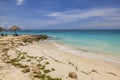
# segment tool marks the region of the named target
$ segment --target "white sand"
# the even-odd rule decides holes
[[[45,60],[47,61],[51,64],[47,65],[48,70],[50,68],[55,68],[55,71],[54,71],[48,74],[52,75],[50,76],[62,78],[62,80],[76,80],[68,77],[68,73],[71,72],[76,72],[78,79],[77,80],[120,80],[120,67],[117,67],[113,64],[111,64],[102,60],[95,59],[81,56],[79,56],[72,54],[69,52],[59,48],[54,43],[50,42],[46,42],[42,41],[43,42],[31,44],[26,46],[20,46],[16,49],[23,52],[27,52],[28,55],[35,56],[43,56],[48,59]],[[29,73],[22,73],[19,68],[11,67],[13,66],[8,65],[9,69],[7,70],[6,70],[7,68],[0,70],[0,79],[3,80],[31,80]],[[10,50],[9,53],[11,55],[13,50]],[[1,66],[5,66],[7,65],[0,65]],[[2,62],[0,63],[2,64]]]

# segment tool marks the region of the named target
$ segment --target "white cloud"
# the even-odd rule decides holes
[[[22,5],[25,1],[26,0],[16,0],[17,5]]]
[[[53,17],[57,17],[62,15],[64,13],[59,12],[55,12],[47,15],[46,16],[50,17],[48,16]]]
[[[79,29],[85,28],[83,29],[89,28],[93,28],[91,29],[98,28],[109,28],[107,29],[112,28],[110,29],[115,28],[115,26],[120,28],[120,8],[105,8],[101,9],[89,9],[79,10],[75,10],[60,12],[54,12],[50,11],[48,12],[42,13],[43,16],[43,13],[45,18],[39,18],[35,19],[31,18],[28,19],[24,18],[21,19],[20,17],[19,21],[17,17],[15,20],[17,21],[13,23],[19,24],[23,26],[27,26],[35,28],[33,26],[33,25],[36,26],[42,26],[39,28],[46,28],[47,27],[52,28],[55,24],[55,27],[58,27],[59,25],[60,27],[58,28],[64,28],[62,27],[65,26],[69,26],[65,28],[81,28]],[[61,26],[60,25],[62,24],[63,26]],[[10,19],[9,23],[11,21]],[[27,23],[31,22],[30,23],[30,24]],[[42,12],[44,12],[43,10]],[[25,20],[27,21],[24,21]]]
[[[0,26],[5,28],[9,28],[11,25],[6,21],[2,21],[4,22],[0,23]]]
[[[108,29],[106,28],[110,29],[108,28],[114,29],[115,27],[119,27],[120,30],[120,21],[109,21],[103,22],[105,21],[101,22],[93,21],[94,22],[89,22],[85,24],[82,24],[78,27],[76,28],[82,28],[80,27],[81,25],[84,29],[84,27],[90,28],[94,28],[95,30],[95,28],[100,29],[98,28],[106,29],[104,28]]]
[[[115,25],[116,26],[120,26],[120,14],[119,16],[120,12],[120,8],[102,8],[104,9],[100,8],[102,9],[95,9],[75,10],[60,12],[53,12],[46,15],[44,16],[46,16],[51,19],[44,21],[48,23],[44,25],[48,25],[47,24],[49,25],[54,24],[60,24],[67,23],[78,22],[81,24],[79,25],[85,26],[83,25],[88,26],[92,25],[94,26],[98,26],[96,25],[103,26],[111,26]]]
[[[120,8],[104,8],[98,9],[92,8],[94,9],[87,9],[79,10],[81,9],[66,11],[60,12],[46,11],[48,12],[40,11],[39,13],[41,13],[42,12],[42,15],[41,15],[39,14],[40,16],[40,17],[42,16],[42,18],[26,18],[27,17],[19,18],[19,20],[17,16],[15,19],[14,17],[15,21],[14,22],[10,21],[13,19],[13,17],[9,18],[8,22],[9,22],[10,26],[12,24],[22,25],[24,29],[24,26],[27,26],[32,28],[33,27],[34,29],[33,25],[36,26],[42,26],[39,28],[47,28],[45,27],[49,28],[53,28],[51,27],[55,28],[53,26],[61,28],[64,28],[64,26],[67,28],[85,28],[83,29],[89,28],[93,28],[91,29],[98,28],[114,28],[115,26],[119,28],[120,30]],[[3,20],[6,21],[8,20]],[[37,17],[38,15],[37,13]],[[28,24],[29,23],[31,24]]]
[[[119,13],[120,15],[120,8],[109,8],[107,9],[97,9],[83,10],[76,10],[70,11],[60,12],[56,12],[48,14],[46,16],[54,18],[58,20],[71,21],[79,20],[95,17],[106,18],[106,19],[110,17],[115,18],[113,19],[117,18],[117,20],[119,16],[119,19],[120,17]],[[116,15],[117,17],[115,17]]]

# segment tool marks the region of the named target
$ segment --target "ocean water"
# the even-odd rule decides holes
[[[53,38],[52,41],[54,41],[60,43],[69,45],[77,47],[81,49],[93,51],[107,54],[120,55],[120,30],[20,30],[22,31],[17,31],[17,33],[21,35],[24,34],[45,34]],[[8,31],[3,33],[12,34],[15,32],[11,32]]]

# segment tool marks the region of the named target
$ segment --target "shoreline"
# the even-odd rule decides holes
[[[115,63],[115,64],[119,64],[120,66],[120,56],[115,54],[109,54],[95,51],[88,50],[84,49],[80,49],[79,47],[74,46],[62,43],[56,42],[52,41],[54,42],[50,42],[56,45],[54,46],[56,46],[61,50],[68,52],[75,55],[80,56],[91,58],[101,60],[108,62]],[[49,41],[50,40],[46,41],[49,42]],[[118,58],[118,56],[119,56],[119,57]],[[105,58],[107,59],[104,59]]]
[[[32,43],[24,43],[19,40],[20,39],[24,39],[22,38],[29,39],[25,36],[21,37],[15,37],[9,36],[2,39],[0,39],[0,41],[3,41],[3,44],[4,46],[6,41],[7,43],[7,39],[13,42],[14,40],[14,44],[13,48],[10,48],[6,53],[6,50],[4,54],[3,51],[0,55],[0,79],[5,80],[27,80],[37,80],[44,74],[45,79],[42,80],[49,80],[49,77],[50,78],[54,80],[99,80],[119,80],[120,78],[120,68],[115,64],[110,63],[97,59],[90,58],[83,56],[78,56],[69,52],[65,50],[60,49],[56,44],[50,42],[44,41],[35,41],[34,42],[34,37]],[[16,59],[17,55],[18,57],[19,61],[16,62],[21,64],[17,65],[10,62],[8,63],[11,59]],[[44,66],[44,69],[39,69],[38,67],[38,63],[40,68]],[[13,45],[13,43],[9,44],[12,45]],[[21,68],[21,67],[25,67],[26,68]],[[48,73],[44,73],[47,71]],[[5,56],[8,55],[9,57]],[[19,57],[20,57],[22,58],[19,59]],[[23,66],[26,65],[27,67]],[[15,75],[16,73],[16,76],[12,76]],[[37,71],[41,70],[40,71],[40,72]],[[29,41],[28,39],[27,42]],[[5,54],[7,55],[2,55]],[[25,71],[28,70],[27,72]],[[20,77],[15,77],[18,76]],[[24,54],[24,58],[23,56]],[[50,72],[48,72],[49,70]],[[48,79],[46,79],[47,77]],[[36,37],[35,39],[36,40]],[[24,45],[21,45],[22,44]],[[18,54],[19,52],[19,55]]]
[[[67,44],[62,44],[54,42],[52,43],[56,45],[54,46],[56,46],[61,50],[62,50],[69,53],[70,54],[77,56],[91,59],[95,59],[96,61],[96,59],[110,64],[113,65],[115,65],[115,67],[120,68],[120,61],[118,61],[118,60],[120,56],[119,56],[118,58],[117,55],[106,54],[99,52],[89,50],[81,49],[77,47],[77,49],[75,46],[65,45]],[[63,49],[61,49],[60,46],[63,47],[66,47]],[[103,59],[106,58],[108,59]],[[57,46],[58,44],[59,46]],[[117,59],[115,58],[117,57]],[[111,57],[108,57],[109,56]]]

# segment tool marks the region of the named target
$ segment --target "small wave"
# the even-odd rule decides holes
[[[66,44],[62,44],[55,42],[54,41],[54,45],[60,49],[58,50],[61,50],[75,55],[80,56],[86,57],[90,58],[97,59],[109,62],[120,64],[120,60],[119,57],[118,57],[111,55],[100,53],[94,52],[87,50],[80,49],[70,46],[64,45]]]

